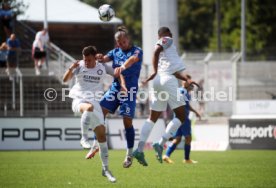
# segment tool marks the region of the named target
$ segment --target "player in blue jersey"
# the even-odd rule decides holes
[[[127,142],[127,152],[126,157],[123,163],[123,167],[126,168],[130,167],[132,163],[132,153],[134,144],[135,134],[132,122],[135,114],[136,100],[136,94],[138,90],[138,81],[142,64],[142,58],[143,54],[142,49],[132,44],[130,37],[126,28],[120,26],[115,34],[115,38],[117,45],[117,47],[110,51],[103,57],[100,53],[98,56],[101,62],[106,62],[113,61],[112,66],[114,70],[114,79],[111,86],[104,96],[100,104],[102,107],[105,118],[108,113],[114,113],[119,106],[119,112],[123,117],[123,121],[125,129],[125,134]],[[123,96],[119,94],[122,88],[122,82],[126,80],[125,84],[127,91],[127,96],[121,97]]]
[[[191,143],[192,138],[191,121],[189,118],[189,112],[191,111],[195,113],[198,118],[200,118],[200,114],[193,108],[192,107],[189,102],[190,102],[191,98],[190,92],[193,88],[195,86],[187,84],[187,82],[183,82],[183,87],[179,88],[180,89],[180,93],[184,95],[185,103],[186,101],[185,109],[186,115],[184,123],[180,126],[174,136],[174,138],[171,144],[168,148],[165,155],[163,157],[163,161],[170,164],[175,163],[170,159],[170,155],[173,153],[177,146],[181,141],[182,136],[186,137],[185,138],[184,151],[185,153],[183,163],[192,164],[196,163],[198,162],[190,159]],[[187,75],[188,78],[191,79],[191,75]]]

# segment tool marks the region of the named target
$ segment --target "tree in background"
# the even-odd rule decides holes
[[[207,48],[209,44],[210,36],[212,36],[213,28],[213,21],[215,17],[215,7],[214,0],[206,0],[202,1],[194,0],[178,0],[178,11],[179,33],[179,42],[180,50],[191,51],[201,51]]]
[[[275,51],[276,49],[276,40],[274,34],[276,31],[276,1],[270,0],[246,0],[246,51],[248,60],[253,59],[276,59]],[[221,2],[221,31],[222,47],[222,51],[240,51],[241,19],[241,0],[225,0]],[[213,31],[214,31],[209,44],[209,50],[216,51],[217,49],[217,33],[215,32],[217,25],[214,19],[213,26],[214,24]]]
[[[216,5],[217,1],[220,1],[220,27],[221,51],[227,52],[240,51],[241,17],[241,0],[206,0],[202,1],[196,0],[178,0],[179,44],[180,50],[191,51],[218,51],[218,23],[216,15]],[[276,37],[274,37],[274,33],[276,33],[276,0],[246,0],[246,45],[247,59],[256,57],[253,56],[258,56],[258,59],[276,59],[275,50],[276,52]],[[116,12],[116,16],[122,19],[132,35],[134,43],[141,46],[142,40],[142,19],[141,0],[104,0],[100,1],[96,0],[81,0],[95,7],[98,7],[103,4],[107,3],[113,6]]]

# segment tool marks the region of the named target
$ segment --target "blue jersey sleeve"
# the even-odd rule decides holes
[[[134,51],[133,56],[135,56],[139,58],[139,61],[142,61],[143,56],[143,52],[142,49],[138,48]]]
[[[137,47],[133,50],[132,54],[133,52],[132,56],[135,56],[139,58],[139,61],[135,63],[130,67],[122,72],[123,75],[126,76],[130,75],[131,76],[138,76],[139,78],[142,63],[143,57],[143,52],[141,48]]]
[[[113,62],[114,60],[114,50],[115,49],[111,50],[106,54],[110,60],[111,59]]]

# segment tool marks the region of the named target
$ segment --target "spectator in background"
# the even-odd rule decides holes
[[[2,6],[1,15],[0,13],[1,21],[1,22],[3,26],[6,36],[7,37],[9,37],[11,34],[13,29],[12,28],[12,20],[14,15],[12,10],[9,4],[7,3],[3,3]]]
[[[20,48],[20,43],[18,39],[17,39],[15,34],[13,33],[9,36],[11,37],[7,39],[7,49],[8,47],[7,56],[7,67],[6,71],[9,77],[10,76],[11,76],[11,71],[18,66],[18,55]],[[10,77],[11,80],[12,77]]]
[[[3,42],[0,47],[0,68],[6,68],[7,60],[7,50],[8,48],[6,43],[4,42]]]
[[[46,51],[47,47],[49,44],[49,39],[48,30],[49,29],[45,28],[44,29],[36,33],[35,39],[33,43],[32,50],[32,56],[34,60],[34,63],[36,75],[40,75],[40,70],[42,66],[44,63],[46,55]]]

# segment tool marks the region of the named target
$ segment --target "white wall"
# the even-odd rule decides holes
[[[169,27],[173,35],[174,40],[176,41],[175,43],[178,47],[178,30],[177,7],[177,1],[175,0],[142,0],[142,13],[143,43],[144,59],[144,63],[149,64],[151,64],[152,55],[154,48],[154,46],[158,38],[158,31],[159,27],[165,26]]]

